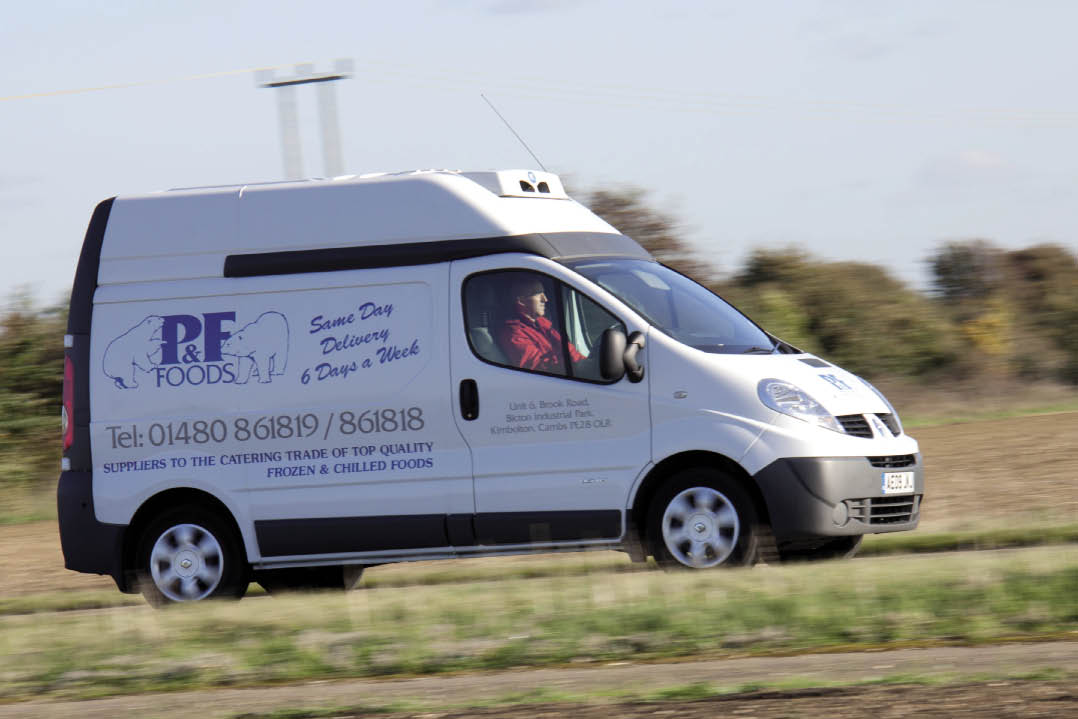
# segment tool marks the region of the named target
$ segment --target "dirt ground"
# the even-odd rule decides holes
[[[577,719],[634,719],[666,716],[687,719],[708,719],[718,716],[749,717],[757,719],[786,719],[796,717],[807,717],[892,719],[902,717],[935,718],[975,718],[1078,717],[1078,694],[1073,686],[1052,684],[996,683],[938,687],[908,686],[869,687],[844,689],[813,689],[785,692],[763,692],[690,702],[657,702],[609,705],[539,705],[437,714],[379,715],[387,719],[489,717],[508,719],[538,719],[570,717]],[[339,719],[375,715],[367,714],[340,714]]]
[[[910,431],[919,441],[925,461],[927,486],[920,531],[925,532],[998,526],[1036,526],[1046,523],[1078,523],[1078,417],[1076,412],[928,427]],[[0,527],[0,588],[0,598],[66,590],[115,590],[111,579],[64,570],[55,521]],[[479,559],[458,561],[496,562],[517,560]],[[397,571],[391,565],[373,571]]]
[[[693,701],[610,703],[551,703],[446,711],[401,713],[378,710],[344,710],[332,712],[333,719],[462,719],[469,717],[512,719],[640,719],[646,717],[675,717],[681,719],[710,719],[717,716],[742,717],[748,719],[790,719],[796,717],[891,719],[911,717],[934,719],[1034,718],[1065,719],[1078,716],[1078,688],[1067,682],[1027,682],[1017,681],[938,686],[898,685],[752,692]],[[5,713],[0,706],[0,716],[47,716],[60,717],[64,715]],[[236,718],[253,719],[267,715],[237,713]]]
[[[219,689],[113,697],[82,701],[35,701],[0,706],[0,719],[110,719],[117,716],[164,717],[171,719],[222,719],[226,717],[269,717],[304,709],[343,718],[360,716],[423,717],[583,717],[589,719],[650,716],[841,717],[1078,717],[1078,642],[1053,642],[770,657],[750,657],[652,664],[621,662],[598,666],[540,668],[404,678],[341,680],[241,689]],[[645,696],[675,687],[731,688],[763,683],[796,682],[800,686],[871,682],[890,677],[949,679],[951,683],[939,686],[879,684],[856,687],[753,691],[692,702],[674,697],[662,702],[631,702],[623,693]],[[614,691],[622,694],[622,702],[542,703],[550,695],[600,697]],[[1053,681],[1007,680],[972,681],[969,677],[1013,677],[1062,670],[1070,672]],[[466,710],[451,707],[503,704],[513,696],[530,695],[535,703]],[[385,709],[401,702],[425,708],[422,712],[386,714]],[[346,708],[367,707],[367,712]]]
[[[920,530],[935,531],[993,526],[1038,526],[1048,523],[1078,524],[1078,412],[1054,414],[918,428],[909,431],[920,443],[926,471],[926,493]]]
[[[685,719],[709,719],[718,715],[762,719],[786,719],[796,717],[860,718],[889,719],[903,717],[934,718],[975,718],[1078,717],[1078,694],[1072,685],[1012,683],[1004,682],[943,687],[899,686],[829,689],[825,688],[777,692],[762,692],[688,702],[656,702],[617,704],[554,704],[485,709],[443,713],[395,714],[344,713],[334,715],[339,719],[377,716],[386,719],[460,719],[466,717],[497,717],[503,719],[539,719],[571,717],[575,719],[641,719],[645,717],[675,717]]]

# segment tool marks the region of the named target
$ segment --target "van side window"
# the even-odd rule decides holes
[[[573,363],[570,369],[572,377],[594,381],[604,381],[601,376],[598,361],[601,339],[605,329],[616,328],[626,332],[625,325],[614,316],[588,297],[568,286],[561,285],[565,317],[563,324],[567,340],[588,359]]]
[[[465,322],[469,343],[476,355],[488,362],[526,371],[602,382],[598,368],[598,346],[603,331],[610,326],[622,326],[618,320],[582,294],[548,276],[530,271],[514,270],[478,274],[467,279],[464,286]]]

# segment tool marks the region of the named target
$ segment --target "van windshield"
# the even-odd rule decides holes
[[[766,333],[740,312],[709,290],[690,279],[656,262],[627,259],[605,259],[601,260],[580,260],[565,264],[609,292],[636,311],[651,324],[680,342],[703,351],[722,354],[757,353],[770,355],[775,349],[775,344]]]

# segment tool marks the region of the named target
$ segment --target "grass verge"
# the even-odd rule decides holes
[[[441,562],[405,563],[368,570],[362,579],[361,590],[499,582],[513,580],[588,577],[600,574],[650,573],[658,571],[653,564],[634,564],[624,555],[613,551],[564,555],[539,555],[500,559],[487,559]],[[859,555],[863,558],[892,555],[981,550],[1014,549],[1055,545],[1078,544],[1078,524],[1050,527],[1003,528],[926,534],[911,532],[867,536]],[[25,595],[0,599],[0,616],[100,609],[144,604],[142,598],[113,591],[84,591]],[[263,593],[257,585],[252,585],[247,596],[257,596]]]
[[[864,557],[884,555],[963,551],[1010,549],[1078,543],[1078,525],[997,528],[956,532],[936,532],[932,533],[908,532],[866,536],[859,555]]]
[[[207,603],[156,611],[143,607],[75,614],[23,615],[0,617],[0,702],[43,696],[82,698],[141,692],[362,677],[379,677],[630,660],[649,661],[758,653],[790,653],[1071,636],[1078,626],[1078,556],[1064,548],[1039,548],[1007,555],[911,556],[857,565],[857,582],[851,582],[848,562],[721,572],[621,574],[500,580],[479,586],[441,585],[400,587],[338,595],[305,595],[238,604]]]

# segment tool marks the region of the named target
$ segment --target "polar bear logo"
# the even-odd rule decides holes
[[[221,346],[222,355],[235,356],[237,360],[235,384],[247,384],[253,371],[257,376],[260,384],[270,383],[272,375],[283,375],[286,368],[289,343],[289,331],[287,321],[283,314],[273,311],[268,311],[230,336]]]
[[[111,341],[105,351],[103,359],[103,371],[120,389],[132,389],[138,387],[137,372],[148,372],[160,362],[162,350],[162,328],[164,321],[163,317],[152,315],[147,317],[123,334]]]

